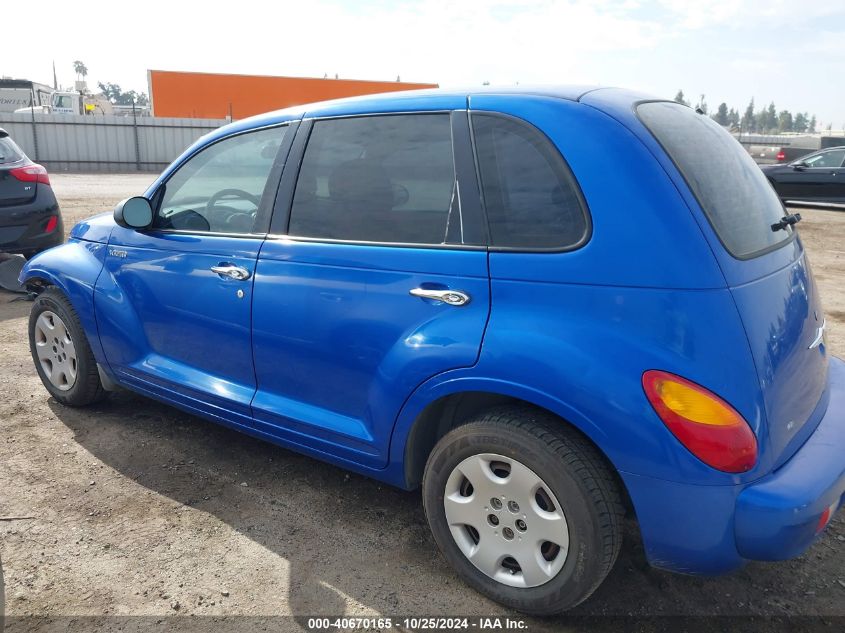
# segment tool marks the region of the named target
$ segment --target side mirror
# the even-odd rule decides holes
[[[139,230],[147,228],[152,224],[153,218],[153,210],[148,199],[141,197],[132,197],[124,200],[117,204],[114,209],[113,216],[116,223],[122,227]]]
[[[802,171],[808,168],[810,166],[804,161],[798,161],[792,164],[793,168],[793,169],[797,171]]]

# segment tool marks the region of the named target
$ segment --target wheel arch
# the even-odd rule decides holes
[[[42,253],[27,262],[22,269],[19,280],[29,292],[39,294],[49,287],[55,287],[62,292],[76,311],[97,363],[104,363],[105,360],[100,343],[94,308],[94,287],[102,269],[105,250],[105,244],[72,241]]]
[[[423,386],[409,399],[402,411],[394,432],[391,444],[392,460],[400,460],[404,468],[404,484],[407,489],[413,489],[419,486],[428,456],[436,443],[450,430],[484,410],[503,405],[526,406],[549,413],[577,431],[593,444],[617,475],[619,470],[603,446],[604,431],[574,409],[557,399],[536,390],[516,384],[492,379],[465,379],[445,380],[433,386]],[[619,481],[623,493],[627,498],[627,492],[620,476]]]

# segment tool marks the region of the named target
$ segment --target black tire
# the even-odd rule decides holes
[[[436,445],[429,457],[423,479],[423,501],[429,524],[440,550],[464,581],[484,595],[511,608],[533,615],[550,615],[566,611],[588,598],[598,587],[612,568],[621,547],[624,507],[616,474],[595,447],[579,433],[554,416],[530,407],[504,407],[489,411],[449,432]],[[512,587],[501,583],[477,569],[458,547],[447,523],[444,498],[447,481],[454,468],[466,458],[482,453],[494,453],[516,460],[535,472],[549,487],[559,502],[569,528],[569,549],[562,568],[551,580],[535,587]]]
[[[78,316],[71,303],[57,287],[50,287],[37,296],[31,309],[28,329],[30,349],[35,367],[46,389],[57,401],[65,405],[76,407],[86,406],[103,400],[107,394],[101,383],[96,362]],[[73,342],[77,357],[77,374],[75,382],[68,390],[62,390],[52,384],[38,359],[35,342],[35,325],[38,318],[44,311],[51,311],[63,321]]]

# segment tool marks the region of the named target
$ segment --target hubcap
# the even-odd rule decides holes
[[[489,577],[506,585],[525,588],[542,585],[556,576],[566,560],[569,543],[568,525],[560,505],[548,485],[528,467],[513,459],[500,455],[487,453],[468,457],[455,467],[447,480],[444,498],[445,515],[455,542],[472,564]]]
[[[36,320],[34,331],[35,348],[37,357],[43,371],[53,386],[62,391],[66,391],[72,388],[77,378],[77,358],[75,348],[68,329],[60,317],[51,311],[43,311]]]

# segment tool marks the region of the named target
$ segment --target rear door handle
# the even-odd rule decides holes
[[[470,296],[462,291],[456,290],[441,290],[421,288],[414,288],[409,291],[410,295],[417,297],[439,301],[452,306],[463,306],[470,302]]]
[[[231,264],[220,264],[211,267],[211,271],[223,277],[239,280],[244,280],[249,279],[250,273],[247,269]]]

